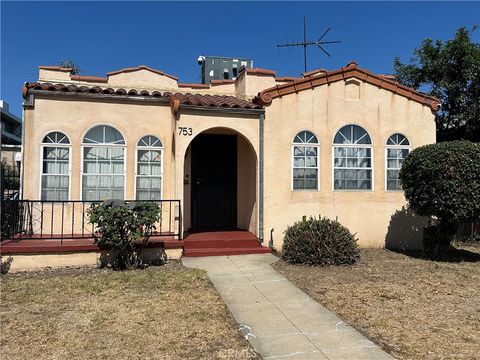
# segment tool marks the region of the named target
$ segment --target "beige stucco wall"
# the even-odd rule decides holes
[[[284,229],[305,215],[319,215],[336,218],[358,235],[360,246],[383,247],[386,237],[395,231],[391,217],[406,204],[402,192],[385,191],[385,142],[390,135],[399,132],[408,137],[412,149],[421,145],[435,142],[435,123],[431,108],[358,80],[336,82],[276,99],[266,108],[265,123],[265,197],[264,226],[265,240],[269,242],[272,229],[274,247],[281,248]],[[163,199],[180,199],[184,210],[184,229],[188,229],[190,220],[189,187],[184,184],[190,168],[188,148],[195,136],[203,132],[238,133],[238,226],[258,234],[258,185],[259,124],[258,115],[237,114],[229,112],[181,109],[177,120],[173,118],[168,104],[158,104],[136,101],[126,102],[107,100],[44,98],[36,96],[34,109],[27,109],[25,113],[25,160],[24,199],[38,199],[40,195],[41,140],[49,131],[63,131],[70,139],[72,148],[71,157],[71,200],[80,200],[81,154],[81,140],[88,129],[99,124],[108,124],[118,129],[126,138],[126,199],[134,199],[136,143],[144,135],[156,135],[164,143],[163,170]],[[333,191],[332,176],[332,143],[334,135],[341,127],[350,124],[356,124],[366,128],[373,142],[373,191]],[[316,134],[320,142],[320,189],[316,191],[292,191],[291,149],[293,137],[301,130],[309,130]],[[247,81],[238,83],[237,91],[254,92]],[[179,134],[179,127],[192,128],[192,136]],[[258,77],[259,81],[274,81],[272,77]]]
[[[42,269],[49,268],[76,267],[91,267],[102,266],[103,257],[107,253],[104,251],[99,252],[93,251],[89,252],[52,254],[37,254],[19,255],[21,254],[12,255],[13,260],[10,268],[10,272],[37,271]],[[155,263],[162,256],[160,249],[143,249],[143,258],[146,263]],[[182,249],[164,249],[167,260],[180,259],[182,255]]]
[[[392,217],[406,203],[402,191],[385,191],[385,143],[389,136],[398,132],[408,137],[412,148],[435,142],[435,129],[434,116],[429,108],[387,91],[360,81],[355,84],[350,81],[348,86],[342,81],[301,92],[273,100],[272,105],[266,108],[265,134],[265,233],[267,238],[273,228],[273,243],[276,248],[281,248],[283,233],[287,226],[301,219],[303,215],[326,216],[338,220],[358,236],[360,245],[366,247],[384,247],[387,231],[396,231],[388,228]],[[358,124],[367,130],[373,142],[373,173],[374,183],[372,191],[333,191],[332,154],[333,137],[340,128],[349,124]],[[309,130],[316,134],[320,142],[320,189],[316,191],[292,191],[291,168],[292,164],[291,149],[293,137],[302,130]]]
[[[40,199],[41,143],[43,138],[49,131],[60,131],[69,137],[71,144],[71,200],[81,200],[80,182],[81,174],[81,145],[83,137],[88,130],[98,124],[106,124],[114,127],[122,133],[126,141],[125,194],[125,199],[134,199],[136,144],[145,135],[155,135],[162,141],[165,150],[163,156],[164,167],[163,190],[163,198],[171,198],[172,185],[173,179],[171,170],[173,158],[172,149],[172,126],[173,122],[170,107],[166,105],[136,103],[59,99],[44,99],[36,97],[34,110],[25,110],[25,124],[26,140],[24,146],[25,155],[24,164],[25,172],[24,199]]]

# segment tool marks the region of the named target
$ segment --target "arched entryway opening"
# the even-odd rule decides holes
[[[204,131],[196,136],[189,145],[186,151],[184,161],[184,224],[186,232],[242,229],[257,233],[257,156],[254,148],[247,138],[233,130],[225,128],[213,128]]]

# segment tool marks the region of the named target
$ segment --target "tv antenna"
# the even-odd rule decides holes
[[[324,49],[322,45],[338,43],[342,42],[338,40],[332,41],[323,41],[323,39],[327,33],[331,30],[330,26],[320,37],[317,41],[307,41],[306,28],[306,16],[304,16],[304,35],[303,42],[290,43],[282,44],[277,44],[277,47],[288,47],[303,46],[304,50],[304,68],[307,73],[307,46],[314,45],[318,46],[328,57],[332,56]]]

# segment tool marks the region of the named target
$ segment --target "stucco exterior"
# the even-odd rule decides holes
[[[303,87],[282,96],[277,96],[262,108],[250,109],[177,103],[173,94],[167,102],[141,96],[107,96],[102,93],[70,94],[54,91],[23,90],[26,101],[24,118],[25,124],[23,199],[40,200],[41,143],[44,136],[51,131],[60,131],[70,138],[70,189],[69,200],[81,200],[82,139],[87,131],[96,125],[103,124],[111,126],[121,132],[126,141],[125,199],[135,199],[136,144],[144,135],[154,135],[163,142],[163,178],[162,199],[178,199],[182,205],[183,230],[190,229],[191,195],[191,143],[201,133],[237,135],[237,228],[249,230],[280,250],[285,228],[305,216],[324,216],[336,218],[358,236],[360,245],[364,247],[383,247],[389,231],[395,231],[390,226],[392,218],[406,204],[402,191],[387,191],[385,184],[385,144],[390,135],[399,133],[407,137],[412,148],[435,142],[434,114],[430,105],[388,89],[359,76],[330,82],[317,86]],[[267,88],[276,89],[276,85],[288,86],[297,82],[289,78],[276,78],[274,72],[262,69],[243,71],[234,83],[205,86],[183,85],[173,76],[145,67],[138,67],[110,73],[104,78],[73,77],[63,69],[45,68],[41,70],[39,82],[107,88],[112,91],[132,89],[174,93],[220,94],[250,101]],[[367,131],[372,140],[373,185],[371,190],[333,190],[333,139],[339,128],[350,124],[359,125]],[[306,129],[315,134],[319,141],[319,188],[315,190],[292,190],[292,142],[296,134]],[[315,77],[327,76],[328,72],[321,70],[311,73],[312,83]],[[182,133],[181,128],[191,129],[189,134]]]

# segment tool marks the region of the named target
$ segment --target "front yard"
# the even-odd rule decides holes
[[[118,272],[107,270],[89,269],[45,271],[31,274],[11,274],[1,279],[1,344],[1,359],[206,359],[225,358],[226,354],[244,354],[251,358],[252,350],[236,329],[235,323],[224,304],[215,291],[204,271],[184,268],[179,262],[171,262],[165,266],[136,271]]]
[[[458,256],[449,262],[434,262],[379,249],[363,250],[360,263],[354,266],[324,267],[293,266],[280,261],[275,264],[276,269],[315,299],[337,314],[344,320],[363,333],[392,355],[400,359],[477,359],[480,352],[480,252],[480,246],[465,248],[471,252],[466,262],[458,262]]]

